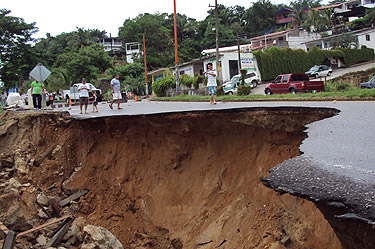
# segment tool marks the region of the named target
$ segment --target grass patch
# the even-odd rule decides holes
[[[261,100],[284,99],[302,99],[306,101],[310,100],[319,99],[328,99],[337,98],[360,99],[369,99],[375,98],[375,89],[349,89],[351,90],[343,91],[326,92],[312,93],[290,94],[257,95],[252,95],[243,96],[231,95],[217,96],[215,100],[222,101],[243,101],[247,100],[252,101]],[[152,99],[155,101],[188,101],[195,102],[204,101],[209,101],[210,97],[208,96],[199,96],[183,95],[178,96],[170,97],[156,97]]]

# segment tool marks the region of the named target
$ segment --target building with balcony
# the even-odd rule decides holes
[[[250,39],[251,43],[250,50],[266,49],[270,47],[284,48],[287,47],[294,49],[301,49],[306,50],[305,42],[311,41],[322,38],[319,33],[312,32],[308,32],[301,29],[295,28],[295,29],[284,31],[277,32],[269,34],[256,37]]]
[[[124,50],[121,40],[119,37],[111,37],[109,38],[104,38],[99,41],[99,43],[103,45],[105,51],[109,52],[110,55],[119,54],[121,54]]]
[[[279,9],[275,14],[276,14],[276,24],[279,25],[286,24],[294,21],[295,20],[293,16],[292,15],[293,12],[295,12],[295,10],[283,7],[284,8]]]
[[[142,47],[140,43],[136,42],[131,42],[133,43],[126,43],[125,45],[126,59],[128,63],[133,63],[135,57],[138,57],[143,55]]]
[[[375,51],[375,27],[371,27],[367,28],[363,29],[344,33],[349,34],[354,36],[357,37],[357,47],[360,48],[363,46],[374,49]],[[312,46],[316,46],[320,48],[321,49],[332,49],[334,48],[336,44],[335,43],[340,39],[340,35],[331,35],[326,37],[306,42],[303,44],[305,45],[307,50],[309,50]]]

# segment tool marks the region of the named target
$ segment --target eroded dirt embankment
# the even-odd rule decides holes
[[[304,125],[334,115],[336,111],[325,109],[284,108],[256,108],[248,110],[117,117],[82,121],[72,120],[62,114],[18,114],[9,119],[0,134],[1,160],[11,156],[10,163],[25,159],[25,163],[18,163],[14,175],[22,183],[30,182],[49,195],[68,195],[78,189],[89,189],[89,193],[79,201],[81,208],[78,215],[84,217],[88,223],[107,228],[128,248],[185,248],[284,248],[280,241],[286,234],[290,237],[294,248],[341,248],[340,243],[325,218],[311,202],[285,194],[281,195],[264,186],[261,181],[275,165],[300,154],[299,146],[305,137]],[[35,195],[30,189],[25,188],[10,205],[22,205],[34,202]],[[33,158],[40,156],[52,142],[58,144],[52,154],[38,167],[31,166]],[[12,221],[5,212],[10,206],[2,201],[1,217],[9,227]],[[35,212],[32,203],[26,207],[29,216],[34,217]],[[30,217],[29,224],[35,225],[42,222]]]

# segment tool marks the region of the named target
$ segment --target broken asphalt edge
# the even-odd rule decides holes
[[[375,97],[331,97],[327,98],[315,97],[310,98],[303,97],[299,98],[278,98],[272,99],[274,98],[254,99],[241,99],[221,100],[217,100],[217,102],[223,102],[227,103],[234,102],[320,102],[325,101],[323,102],[340,101],[375,101]],[[180,100],[158,99],[150,99],[150,101],[163,102],[206,102],[209,100],[193,100],[189,99],[185,100],[182,99]]]

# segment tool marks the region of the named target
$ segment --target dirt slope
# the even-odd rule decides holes
[[[66,195],[78,189],[89,189],[89,193],[79,201],[82,206],[79,214],[87,219],[88,223],[107,228],[121,241],[125,248],[286,248],[279,242],[286,235],[290,236],[294,248],[341,248],[340,243],[326,220],[312,203],[289,195],[280,195],[262,184],[261,179],[267,175],[269,169],[285,160],[299,155],[299,145],[305,137],[304,128],[305,124],[333,115],[333,111],[316,109],[282,108],[265,109],[257,108],[250,111],[237,111],[173,114],[109,118],[86,121],[75,121],[62,114],[19,114],[10,118],[0,134],[1,160],[14,155],[15,148],[19,148],[30,160],[25,166],[26,174],[17,169],[16,174],[21,183],[30,182],[51,195]],[[40,167],[30,167],[31,158],[38,158],[53,141],[58,145],[50,157],[45,160]],[[27,202],[26,197],[21,195],[21,200]],[[6,216],[3,211],[0,218]]]

